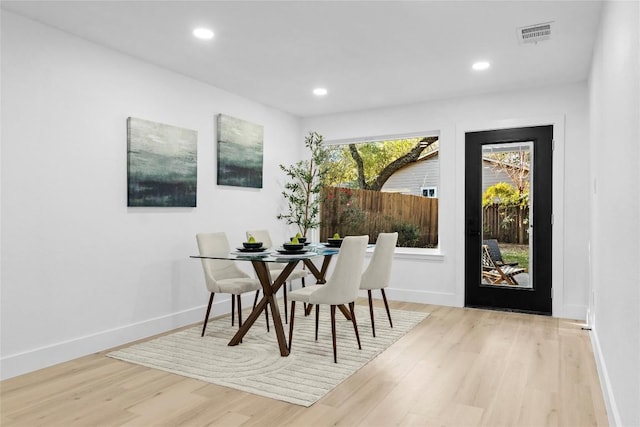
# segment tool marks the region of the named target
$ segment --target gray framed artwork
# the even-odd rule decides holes
[[[245,187],[262,188],[263,164],[263,126],[226,115],[219,114],[217,124],[217,155],[217,184],[221,185]]]
[[[128,206],[133,207],[196,207],[197,179],[197,131],[177,127],[132,117],[127,118]]]

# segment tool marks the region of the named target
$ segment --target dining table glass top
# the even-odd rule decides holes
[[[303,250],[299,251],[282,251],[282,248],[276,249],[272,248],[268,248],[263,251],[257,252],[243,252],[241,248],[233,249],[226,254],[202,255],[192,255],[191,258],[216,259],[246,261],[255,261],[283,263],[303,260],[320,256],[328,256],[338,254],[340,249],[338,246],[328,246],[324,244],[310,243],[309,245],[305,245]]]

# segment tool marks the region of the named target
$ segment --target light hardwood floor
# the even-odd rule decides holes
[[[576,426],[607,425],[607,417],[590,342],[589,332],[581,330],[579,322],[532,315],[406,303],[392,303],[392,308],[426,311],[432,314],[396,343],[309,408],[289,404],[109,358],[102,352],[0,382],[1,426],[281,426],[316,426],[333,425],[356,426]],[[389,326],[383,317],[376,324],[379,329]]]

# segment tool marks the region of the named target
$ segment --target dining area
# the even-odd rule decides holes
[[[384,288],[389,285],[394,251],[398,237],[398,233],[379,233],[375,245],[369,243],[369,235],[336,237],[322,243],[312,243],[295,235],[280,246],[274,246],[269,232],[265,230],[251,230],[246,232],[246,241],[234,249],[230,246],[225,232],[207,233],[198,233],[196,237],[199,253],[190,257],[201,261],[207,290],[210,294],[201,334],[204,339],[213,300],[216,294],[230,294],[232,303],[231,322],[233,327],[237,305],[238,329],[228,343],[230,347],[242,345],[243,340],[258,318],[264,314],[267,330],[272,323],[280,356],[287,357],[291,353],[295,326],[296,302],[303,304],[302,316],[309,316],[315,307],[315,340],[318,341],[318,328],[321,306],[328,306],[330,312],[333,361],[338,364],[336,337],[336,311],[353,326],[353,334],[359,350],[361,346],[355,307],[360,290],[367,291],[372,334],[375,338],[375,326],[372,290],[380,290],[391,329],[393,324]],[[255,293],[254,303],[246,320],[242,320],[241,296],[246,293]],[[253,277],[239,266],[249,262],[253,270]],[[281,289],[284,311],[283,317],[276,295]],[[292,281],[300,279],[301,288],[292,290]],[[372,254],[369,263],[365,266],[365,258],[368,251]],[[287,322],[289,327],[288,339],[284,334]]]
[[[194,254],[186,255],[191,267],[200,270],[208,297],[202,308],[203,321],[166,334],[109,352],[108,357],[273,399],[305,407],[310,407],[357,371],[372,361],[430,316],[422,307],[393,308],[394,301],[387,301],[385,291],[391,276],[398,233],[380,233],[373,242],[368,235],[348,236],[325,242],[292,243],[289,236],[280,244],[265,230],[247,230],[245,238],[232,244],[223,231],[196,233]],[[212,308],[215,300],[219,313]]]

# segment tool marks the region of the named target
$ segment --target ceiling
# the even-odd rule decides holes
[[[2,10],[16,13],[228,91],[301,117],[416,103],[425,101],[583,81],[587,79],[601,8],[599,1],[3,1]],[[551,39],[535,44],[519,44],[516,28],[553,21]],[[197,26],[210,27],[216,34],[210,41],[196,40],[190,32]],[[487,60],[492,66],[481,72],[471,70],[472,62]],[[328,95],[315,97],[311,91],[318,86],[327,87]]]

